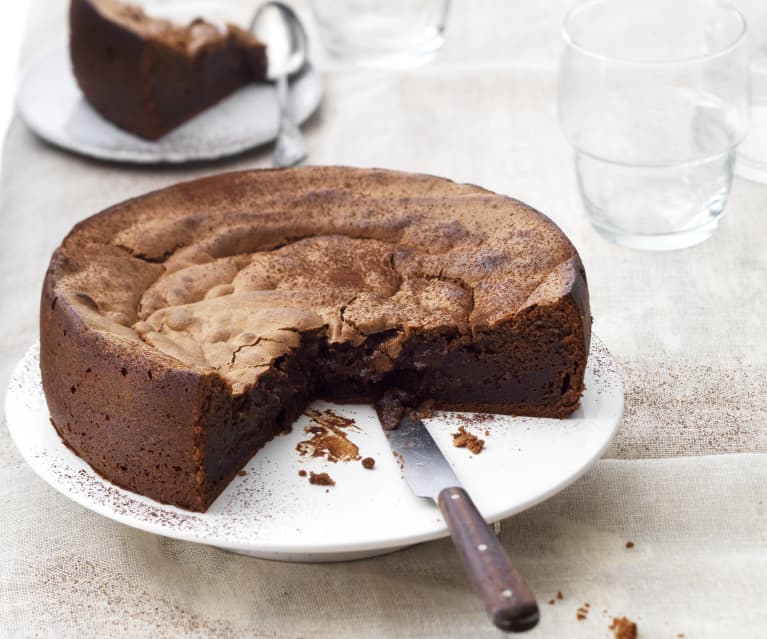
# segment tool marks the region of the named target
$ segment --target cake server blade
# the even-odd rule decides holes
[[[539,620],[539,610],[534,596],[512,564],[503,546],[484,520],[468,494],[462,487],[451,466],[422,422],[409,411],[405,411],[397,429],[386,431],[387,439],[400,464],[405,481],[416,496],[431,499],[440,509],[448,525],[452,539],[475,589],[482,599],[486,609],[493,622],[499,629],[510,632],[521,632],[533,628]]]

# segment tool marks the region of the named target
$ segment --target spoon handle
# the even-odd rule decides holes
[[[280,112],[280,122],[278,135],[273,156],[273,164],[277,169],[296,165],[307,157],[308,153],[307,147],[302,134],[292,117],[292,111],[289,100],[288,78],[283,75],[276,80],[276,89],[278,104]]]
[[[509,632],[522,632],[533,628],[539,620],[539,610],[534,596],[529,589],[520,574],[512,564],[503,546],[484,520],[466,491],[458,487],[450,487],[442,490],[438,497],[438,504],[448,524],[453,541],[470,579],[485,605],[487,611],[493,622],[499,629]]]

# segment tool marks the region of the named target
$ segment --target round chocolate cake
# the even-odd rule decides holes
[[[475,187],[425,175],[334,167],[228,173],[185,183],[122,203],[77,225],[54,254],[45,280],[41,309],[41,362],[43,382],[53,422],[64,441],[106,478],[139,493],[192,510],[204,511],[252,455],[276,434],[287,429],[313,399],[378,402],[386,426],[396,425],[397,407],[431,401],[437,408],[564,418],[579,406],[590,339],[590,320],[586,279],[577,251],[553,222],[521,202]]]

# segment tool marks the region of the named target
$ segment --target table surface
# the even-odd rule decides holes
[[[327,93],[319,113],[305,126],[313,163],[375,166],[432,173],[479,185],[523,199],[555,220],[578,246],[589,276],[595,329],[619,361],[626,380],[626,415],[619,435],[606,456],[586,477],[548,502],[504,522],[501,539],[541,600],[543,621],[530,637],[611,637],[611,618],[625,615],[639,624],[640,637],[751,637],[767,631],[767,349],[764,329],[767,312],[767,186],[736,179],[724,222],[710,241],[689,250],[657,254],[630,251],[604,242],[587,224],[575,181],[571,153],[557,126],[556,85],[560,20],[570,1],[485,0],[478,16],[469,0],[455,0],[443,51],[431,64],[411,71],[370,71],[329,60],[317,45],[313,56],[324,73]],[[462,572],[449,540],[436,541],[377,559],[334,565],[295,565],[255,560],[135,531],[88,512],[55,493],[24,464],[3,426],[0,434],[0,636],[112,636],[331,637],[348,636],[445,637],[496,636]],[[5,389],[13,366],[36,337],[39,287],[51,253],[74,223],[119,200],[184,179],[225,170],[269,166],[270,148],[262,148],[226,161],[179,167],[140,167],[102,163],[67,154],[42,142],[16,119],[5,140],[0,206],[4,231],[0,235],[0,385]],[[34,0],[22,57],[25,61],[66,37],[66,0]],[[587,619],[578,622],[575,611],[589,602]],[[312,22],[303,2],[292,3]]]

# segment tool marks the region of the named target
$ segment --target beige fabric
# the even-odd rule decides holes
[[[325,103],[307,127],[312,162],[376,166],[430,172],[513,194],[554,217],[580,249],[590,278],[595,329],[624,367],[627,388],[625,421],[607,457],[585,478],[554,499],[505,523],[502,538],[544,603],[539,637],[609,637],[607,612],[639,621],[640,637],[748,637],[767,635],[767,339],[763,336],[767,308],[767,187],[737,179],[724,221],[714,237],[700,247],[669,254],[645,254],[615,247],[600,239],[585,222],[574,179],[570,152],[558,130],[555,101],[559,21],[568,1],[455,0],[445,49],[433,64],[406,73],[352,69],[316,54],[326,71]],[[467,585],[448,541],[430,543],[383,558],[333,566],[290,565],[252,560],[129,530],[70,503],[32,475],[0,427],[0,635],[65,637],[128,636],[334,637],[339,636],[456,637],[496,635]],[[36,336],[38,290],[51,252],[75,222],[118,200],[186,178],[228,169],[269,165],[269,148],[224,162],[175,168],[115,166],[68,155],[41,142],[17,120],[6,138],[0,201],[3,229],[0,235],[0,385],[6,386],[12,367]],[[23,59],[65,38],[66,0],[35,0]],[[589,620],[576,622],[575,609],[589,601]],[[545,602],[560,589],[566,598],[549,607]],[[479,5],[490,15],[483,19],[471,11]]]

